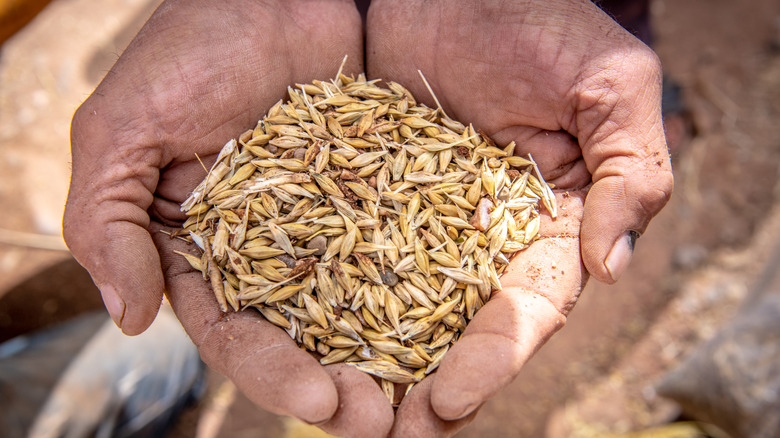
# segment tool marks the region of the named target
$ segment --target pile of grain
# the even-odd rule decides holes
[[[256,309],[270,322],[286,330],[299,345],[319,356],[321,364],[345,362],[378,377],[388,397],[396,402],[414,384],[433,371],[479,309],[500,286],[499,278],[514,254],[530,245],[539,231],[539,202],[555,217],[555,197],[532,160],[513,155],[514,142],[501,149],[485,136],[447,116],[443,111],[419,104],[405,87],[391,81],[384,89],[375,81],[339,75],[335,81],[317,81],[289,89],[289,102],[278,102],[256,126],[225,145],[206,177],[181,207],[189,217],[182,229],[201,250],[201,256],[181,253],[210,282],[223,312]]]

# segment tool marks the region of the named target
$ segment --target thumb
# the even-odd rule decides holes
[[[154,320],[162,299],[163,280],[158,253],[147,230],[149,219],[147,210],[153,199],[153,192],[158,180],[161,155],[159,148],[138,146],[153,143],[130,139],[127,121],[112,125],[96,103],[94,95],[77,110],[72,123],[71,137],[72,157],[72,176],[63,221],[63,235],[74,256],[89,272],[100,291],[105,305],[114,322],[125,334],[135,335],[144,331]]]
[[[627,267],[632,255],[635,241],[644,231],[648,223],[668,201],[673,187],[672,169],[664,135],[661,110],[661,82],[660,65],[654,53],[646,48],[628,56],[621,54],[625,59],[610,64],[614,68],[604,70],[589,79],[580,96],[580,111],[577,117],[579,136],[585,162],[592,176],[593,184],[586,198],[581,229],[581,247],[583,262],[589,273],[602,282],[615,283]],[[624,78],[617,82],[616,77]]]

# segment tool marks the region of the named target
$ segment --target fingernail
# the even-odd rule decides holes
[[[107,285],[99,288],[101,293],[104,304],[114,323],[121,329],[121,325],[125,310],[125,304],[114,287]]]
[[[613,281],[617,281],[627,268],[630,262],[634,249],[635,243],[639,236],[638,232],[631,230],[623,234],[614,245],[610,251],[604,263],[607,270]]]

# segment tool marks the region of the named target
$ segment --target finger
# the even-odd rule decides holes
[[[339,407],[332,418],[319,427],[332,435],[348,438],[356,438],[363,437],[370,438],[387,436],[393,424],[394,416],[393,408],[377,383],[367,374],[345,364],[334,364],[324,368],[333,380],[339,395]]]
[[[450,437],[471,423],[475,417],[477,412],[473,410],[470,414],[462,418],[450,421],[442,419],[433,408],[431,404],[431,390],[438,377],[438,373],[433,373],[417,384],[413,388],[404,398],[398,409],[392,431],[390,435],[393,438],[413,438],[417,437],[424,438]]]
[[[575,138],[565,131],[551,131],[529,126],[512,126],[489,136],[498,144],[503,145],[509,144],[512,140],[516,142],[515,155],[526,157],[531,156],[537,164],[542,174],[548,183],[554,184],[556,188],[570,190],[580,189],[588,185],[591,181],[591,177],[582,158],[582,151]]]
[[[602,70],[598,73],[587,75],[581,86],[577,119],[578,136],[583,149],[583,155],[592,176],[593,184],[586,203],[582,226],[582,257],[587,270],[599,280],[612,283],[617,280],[627,267],[632,255],[634,242],[671,196],[673,181],[670,158],[667,149],[662,123],[660,66],[654,54],[647,48],[629,54],[619,54],[626,59],[612,60],[617,67]],[[618,88],[614,79],[616,73],[624,78]]]
[[[152,201],[151,189],[157,182],[159,156],[154,149],[123,147],[127,144],[105,134],[96,111],[89,100],[75,114],[72,129],[72,178],[63,223],[63,235],[73,255],[90,273],[94,282],[100,290],[104,303],[114,322],[125,334],[134,335],[145,330],[154,319],[161,303],[163,281],[156,249],[146,229],[149,219],[146,211]]]
[[[210,367],[228,377],[249,399],[262,408],[276,414],[292,416],[312,424],[322,423],[331,419],[339,405],[339,396],[334,381],[316,359],[296,346],[287,333],[263,319],[257,312],[245,311],[226,313],[221,312],[211,289],[200,273],[193,270],[182,257],[172,252],[176,250],[194,252],[191,245],[159,233],[154,233],[155,241],[158,246],[166,280],[167,295],[174,311],[185,330],[198,348],[205,363]]]
[[[171,164],[162,171],[160,177],[149,213],[155,221],[161,222],[167,226],[180,226],[187,218],[186,213],[181,210],[182,203],[199,183],[205,179],[217,155],[204,157],[199,156],[197,160],[183,161]]]
[[[565,323],[567,314],[575,304],[584,281],[579,255],[578,227],[583,201],[583,193],[570,193],[558,196],[560,215],[555,221],[545,220],[542,225],[543,236],[514,258],[501,279],[502,289],[491,298],[468,325],[463,335],[447,354],[438,370],[431,396],[432,406],[436,413],[445,420],[464,418],[513,380],[533,354]]]

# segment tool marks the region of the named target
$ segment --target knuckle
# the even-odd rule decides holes
[[[88,225],[90,216],[84,213],[83,209],[78,202],[73,200],[72,194],[65,207],[63,216],[62,227],[62,233],[63,239],[73,255],[80,263],[84,264],[84,260],[89,254],[89,243],[94,241],[94,227]]]
[[[620,101],[630,97],[635,94],[645,94],[649,86],[657,87],[656,91],[660,93],[662,70],[660,59],[654,51],[641,43],[627,51],[617,51],[599,63],[599,67],[582,77],[579,82],[578,96],[586,106],[594,106],[602,104],[613,108]]]
[[[672,171],[665,171],[658,174],[654,175],[647,182],[651,183],[643,186],[643,192],[637,199],[648,221],[653,217],[667,204],[671,197],[674,185],[673,176]]]
[[[73,243],[75,243],[78,232],[78,219],[74,215],[72,206],[66,205],[63,217],[62,230],[63,239],[72,251],[73,249]]]
[[[624,68],[631,70],[645,72],[660,76],[661,70],[661,61],[657,54],[650,48],[643,44],[639,44],[636,49],[629,54],[627,61],[623,64]]]
[[[95,125],[95,119],[101,117],[102,111],[98,111],[93,96],[90,96],[76,109],[71,120],[71,147],[74,153],[74,157],[76,157],[75,153],[80,145],[84,143],[83,139],[89,137],[91,133],[89,127]]]

